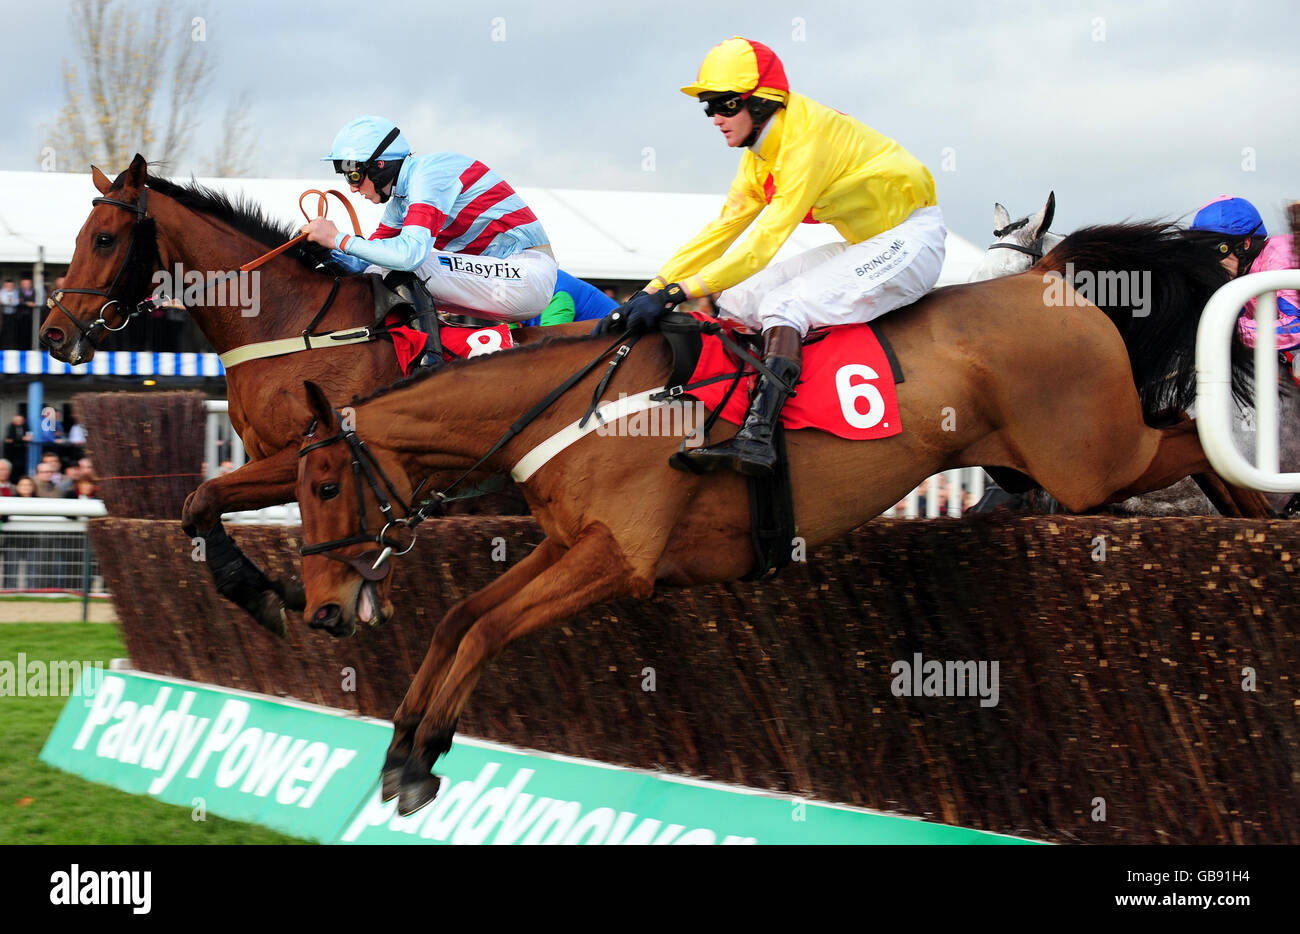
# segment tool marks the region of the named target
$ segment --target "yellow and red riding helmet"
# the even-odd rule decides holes
[[[782,63],[773,51],[763,43],[737,36],[717,45],[708,53],[700,67],[695,83],[681,87],[683,93],[695,98],[703,94],[738,93],[747,99],[751,96],[784,104],[788,101],[790,89]]]

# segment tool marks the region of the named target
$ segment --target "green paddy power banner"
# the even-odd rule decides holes
[[[314,707],[134,672],[105,673],[90,698],[71,698],[41,754],[45,762],[100,783],[229,818],[259,823],[296,836],[326,842],[362,843],[805,844],[848,843],[958,844],[1027,842],[1008,837],[569,758],[530,753],[461,737],[438,765],[445,782],[436,801],[408,818],[397,816],[394,802],[379,801],[378,773],[391,732],[389,725]]]

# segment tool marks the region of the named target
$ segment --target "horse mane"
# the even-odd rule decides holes
[[[443,364],[433,369],[424,369],[410,376],[404,377],[373,391],[364,397],[354,397],[350,404],[354,406],[362,405],[383,397],[436,378],[452,371],[457,371],[466,367],[479,364],[499,356],[501,354],[484,354],[476,357],[457,359]],[[516,359],[521,356],[537,352],[545,348],[584,342],[595,343],[590,334],[564,337],[547,337],[536,343],[530,343],[516,346],[509,350],[507,355],[509,359]]]
[[[294,238],[298,232],[297,226],[290,222],[277,221],[268,216],[260,205],[243,196],[232,198],[227,194],[194,181],[182,184],[149,174],[146,178],[147,186],[187,208],[218,220],[238,232],[270,248],[278,246]],[[303,241],[286,252],[310,270],[316,271],[316,266],[330,258],[330,251],[323,247]],[[113,189],[120,188],[124,182],[126,173],[122,172],[114,182]]]
[[[1055,271],[1080,289],[1080,273],[1090,273],[1091,289],[1084,292],[1113,322],[1124,340],[1145,417],[1151,423],[1188,408],[1196,397],[1195,346],[1201,311],[1212,294],[1229,280],[1211,238],[1184,230],[1170,222],[1153,221],[1127,224],[1088,226],[1069,235],[1035,266],[1035,271]],[[1239,340],[1232,341],[1233,393],[1240,403],[1249,405],[1251,353]],[[1126,279],[1129,283],[1118,296],[1113,290],[1097,288],[1105,275]],[[1142,303],[1135,302],[1134,275],[1150,274]]]

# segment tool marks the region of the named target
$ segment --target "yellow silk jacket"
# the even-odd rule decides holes
[[[692,298],[728,289],[764,268],[800,222],[829,222],[850,243],[858,243],[897,225],[917,209],[937,204],[934,181],[926,167],[896,142],[853,118],[792,92],[786,107],[774,114],[757,154],[750,148],[745,151],[722,213],[682,248],[662,268],[649,290],[678,281]],[[727,254],[728,248],[761,212],[762,217],[743,244]]]

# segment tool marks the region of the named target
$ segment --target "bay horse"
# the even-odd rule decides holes
[[[195,184],[182,185],[148,174],[146,160],[139,154],[113,182],[92,166],[92,179],[100,194],[80,231],[64,289],[52,293],[40,343],[54,358],[73,365],[90,361],[105,333],[125,327],[133,310],[153,291],[152,276],[157,268],[218,275],[237,276],[241,265],[295,237],[293,225],[272,221],[257,207]],[[302,585],[269,579],[226,534],[221,524],[222,513],[278,505],[293,500],[301,426],[310,417],[301,384],[311,378],[332,398],[345,401],[400,379],[401,372],[390,342],[372,341],[249,360],[227,368],[229,417],[251,461],[235,470],[202,483],[184,504],[182,523],[187,535],[204,538],[208,566],[221,592],[276,635],[285,635],[285,609],[303,609]],[[374,303],[368,277],[337,277],[316,268],[330,257],[326,249],[302,241],[257,269],[259,308],[241,306],[237,287],[215,291],[216,300],[186,307],[218,355],[262,341],[300,337],[323,307],[315,332],[359,330],[373,323]],[[514,330],[515,341],[526,344],[540,328]]]
[[[1208,248],[1164,224],[1088,228],[1066,239],[1044,262],[1050,270],[1150,270],[1155,280],[1153,304],[1144,317],[1122,302],[1092,305],[1066,285],[1069,303],[1052,304],[1041,272],[943,288],[872,323],[895,350],[907,378],[896,387],[905,431],[880,441],[856,442],[808,429],[786,432],[798,533],[809,551],[882,513],[930,474],[963,466],[997,465],[1027,474],[1069,507],[1081,509],[1158,488],[1209,467],[1192,422],[1154,429],[1147,418],[1186,405],[1195,392],[1192,353],[1199,309],[1227,277]],[[555,455],[521,484],[546,538],[496,581],[453,606],[437,626],[426,656],[394,717],[394,733],[383,768],[382,793],[405,816],[430,802],[440,788],[433,764],[449,749],[459,715],[484,666],[513,640],[616,597],[648,598],[657,586],[686,587],[741,578],[755,566],[746,480],[727,471],[697,476],[672,470],[668,463],[681,438],[613,432],[598,438],[588,435]],[[393,613],[381,545],[403,546],[398,521],[416,491],[438,490],[459,472],[509,474],[526,455],[584,415],[604,367],[596,368],[524,426],[522,416],[551,394],[554,373],[579,372],[608,337],[554,339],[502,356],[465,361],[377,392],[356,405],[346,426],[318,386],[305,386],[311,417],[301,442],[297,497],[302,511],[307,618],[345,633],[358,621],[375,625]],[[666,339],[652,332],[629,352],[606,398],[663,386],[672,366]]]
[[[1008,210],[1000,203],[994,204],[992,242],[967,281],[976,282],[1023,272],[1030,269],[1064,239],[1063,235],[1049,230],[1056,209],[1054,192],[1050,192],[1042,208],[1032,214],[1013,220]],[[1123,516],[1179,516],[1212,514],[1223,509],[1222,490],[1215,477],[1200,475],[1186,478],[1166,488],[1105,506],[1093,512]],[[1278,382],[1280,420],[1285,426],[1300,425],[1300,390],[1288,373],[1282,372]],[[1017,511],[1036,513],[1060,513],[1062,506],[1040,488],[1035,487],[1010,498],[1010,506]],[[1255,432],[1252,418],[1239,408],[1231,424],[1233,437],[1239,451],[1253,459]],[[1300,431],[1284,431],[1280,440],[1280,469],[1287,471],[1300,470]],[[1292,495],[1263,493],[1263,498],[1278,515],[1285,510]],[[1241,507],[1235,495],[1227,514],[1239,514]],[[996,474],[1015,485],[1015,479],[996,469]]]

